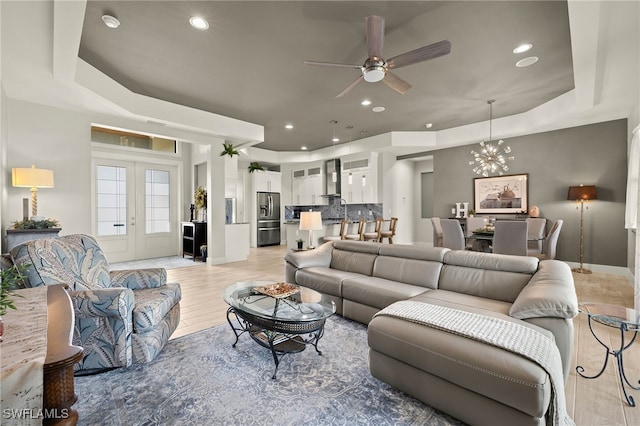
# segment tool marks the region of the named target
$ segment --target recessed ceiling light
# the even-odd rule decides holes
[[[106,14],[102,16],[102,19],[105,25],[110,28],[114,29],[119,27],[120,23],[118,19],[113,16]]]
[[[285,127],[287,129],[293,129],[294,126],[291,124],[286,124]]]
[[[209,28],[209,24],[205,18],[194,16],[189,19],[189,22],[191,26],[195,28],[200,30],[204,30]]]
[[[337,137],[333,137],[332,142],[338,142],[341,140]]]
[[[425,126],[427,128],[431,128],[433,127],[433,123],[426,123]]]
[[[513,52],[514,54],[518,54],[523,53],[531,49],[534,46],[530,43],[524,43],[514,48]]]
[[[368,99],[364,99],[363,101],[362,99],[361,105],[366,106],[370,105],[372,102],[372,101]]]
[[[372,110],[373,112],[377,112],[376,113],[385,111],[385,107],[381,106],[376,106],[378,107],[373,107]]]
[[[534,64],[538,61],[539,57],[531,56],[533,57],[528,57],[520,60],[516,63],[516,67],[526,67]]]
[[[305,146],[301,146],[301,150],[307,150],[307,147]]]

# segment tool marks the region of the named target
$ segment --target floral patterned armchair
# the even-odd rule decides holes
[[[88,373],[116,367],[127,367],[133,364],[150,362],[155,358],[179,324],[181,289],[179,283],[166,283],[166,271],[162,268],[115,271],[109,271],[109,265],[96,240],[88,235],[77,234],[57,238],[33,240],[19,245],[10,252],[13,263],[20,265],[30,265],[26,272],[27,280],[26,285],[31,287],[62,283],[68,285],[75,312],[75,325],[73,344],[84,347],[83,359],[75,367],[76,371]]]

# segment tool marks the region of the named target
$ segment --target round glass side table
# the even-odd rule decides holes
[[[594,379],[602,375],[606,367],[610,355],[616,358],[621,383],[621,387],[627,403],[632,407],[635,407],[635,402],[632,396],[628,395],[625,384],[632,389],[636,390],[640,390],[640,386],[633,386],[625,374],[623,359],[623,354],[635,341],[640,330],[640,311],[615,305],[600,303],[579,303],[579,311],[588,315],[588,322],[590,331],[596,340],[602,345],[605,350],[605,356],[603,366],[597,374],[590,376],[583,374],[585,369],[581,366],[576,366],[576,372],[582,377],[589,379]],[[620,346],[616,349],[611,348],[598,337],[593,328],[593,321],[620,330]],[[626,332],[630,332],[630,339],[625,342]]]

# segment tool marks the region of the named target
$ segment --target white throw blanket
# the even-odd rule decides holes
[[[385,315],[399,318],[456,334],[501,348],[520,355],[535,362],[543,368],[549,376],[552,387],[552,396],[549,409],[546,415],[548,424],[557,426],[576,425],[566,411],[562,365],[559,351],[555,343],[545,335],[531,328],[505,320],[450,308],[416,301],[401,301],[396,302],[379,312],[375,316]]]

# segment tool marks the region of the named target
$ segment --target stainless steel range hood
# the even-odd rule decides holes
[[[339,197],[341,194],[341,166],[340,159],[333,159],[325,161],[324,167],[325,165],[325,175],[324,192],[323,197],[329,197],[334,196]]]

